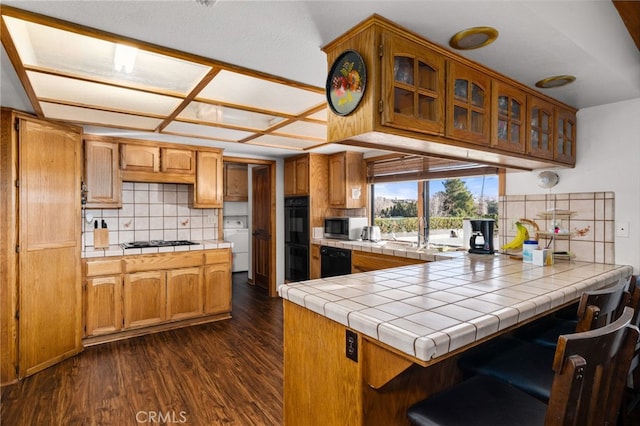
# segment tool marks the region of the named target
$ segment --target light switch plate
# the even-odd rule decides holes
[[[621,221],[623,222],[617,222],[616,225],[616,237],[621,237],[628,238],[629,236],[629,224],[628,220],[627,222]]]

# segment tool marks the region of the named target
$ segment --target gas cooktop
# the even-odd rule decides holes
[[[125,249],[134,248],[139,248],[162,247],[174,246],[195,245],[199,243],[186,240],[152,240],[150,241],[136,241],[127,243],[123,243],[121,246]]]

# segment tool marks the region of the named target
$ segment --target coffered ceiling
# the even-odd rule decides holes
[[[284,156],[304,151],[329,152],[345,149],[326,142],[326,103],[324,88],[328,63],[320,48],[375,12],[443,46],[454,33],[471,26],[488,25],[499,29],[499,40],[481,49],[459,53],[530,86],[542,78],[563,73],[577,76],[576,83],[544,93],[580,109],[640,97],[640,53],[624,22],[633,30],[639,7],[622,5],[624,21],[610,0],[524,1],[339,1],[279,1],[185,0],[181,1],[3,1],[2,32],[2,105],[33,112],[40,116],[78,123],[91,133],[174,141],[226,148],[227,153]],[[125,62],[127,52],[132,55],[130,64]]]

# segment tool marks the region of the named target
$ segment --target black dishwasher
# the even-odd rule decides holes
[[[321,278],[343,275],[350,274],[351,272],[351,250],[325,246],[321,246],[320,252],[321,256]]]

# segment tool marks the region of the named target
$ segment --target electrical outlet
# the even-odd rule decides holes
[[[353,331],[346,329],[346,356],[354,362],[358,362],[358,335]]]
[[[207,224],[215,224],[215,216],[213,215],[207,215],[206,220],[207,218]]]
[[[617,222],[616,225],[616,237],[621,237],[628,238],[629,236],[629,224],[628,220],[627,222],[621,221],[623,222]]]

